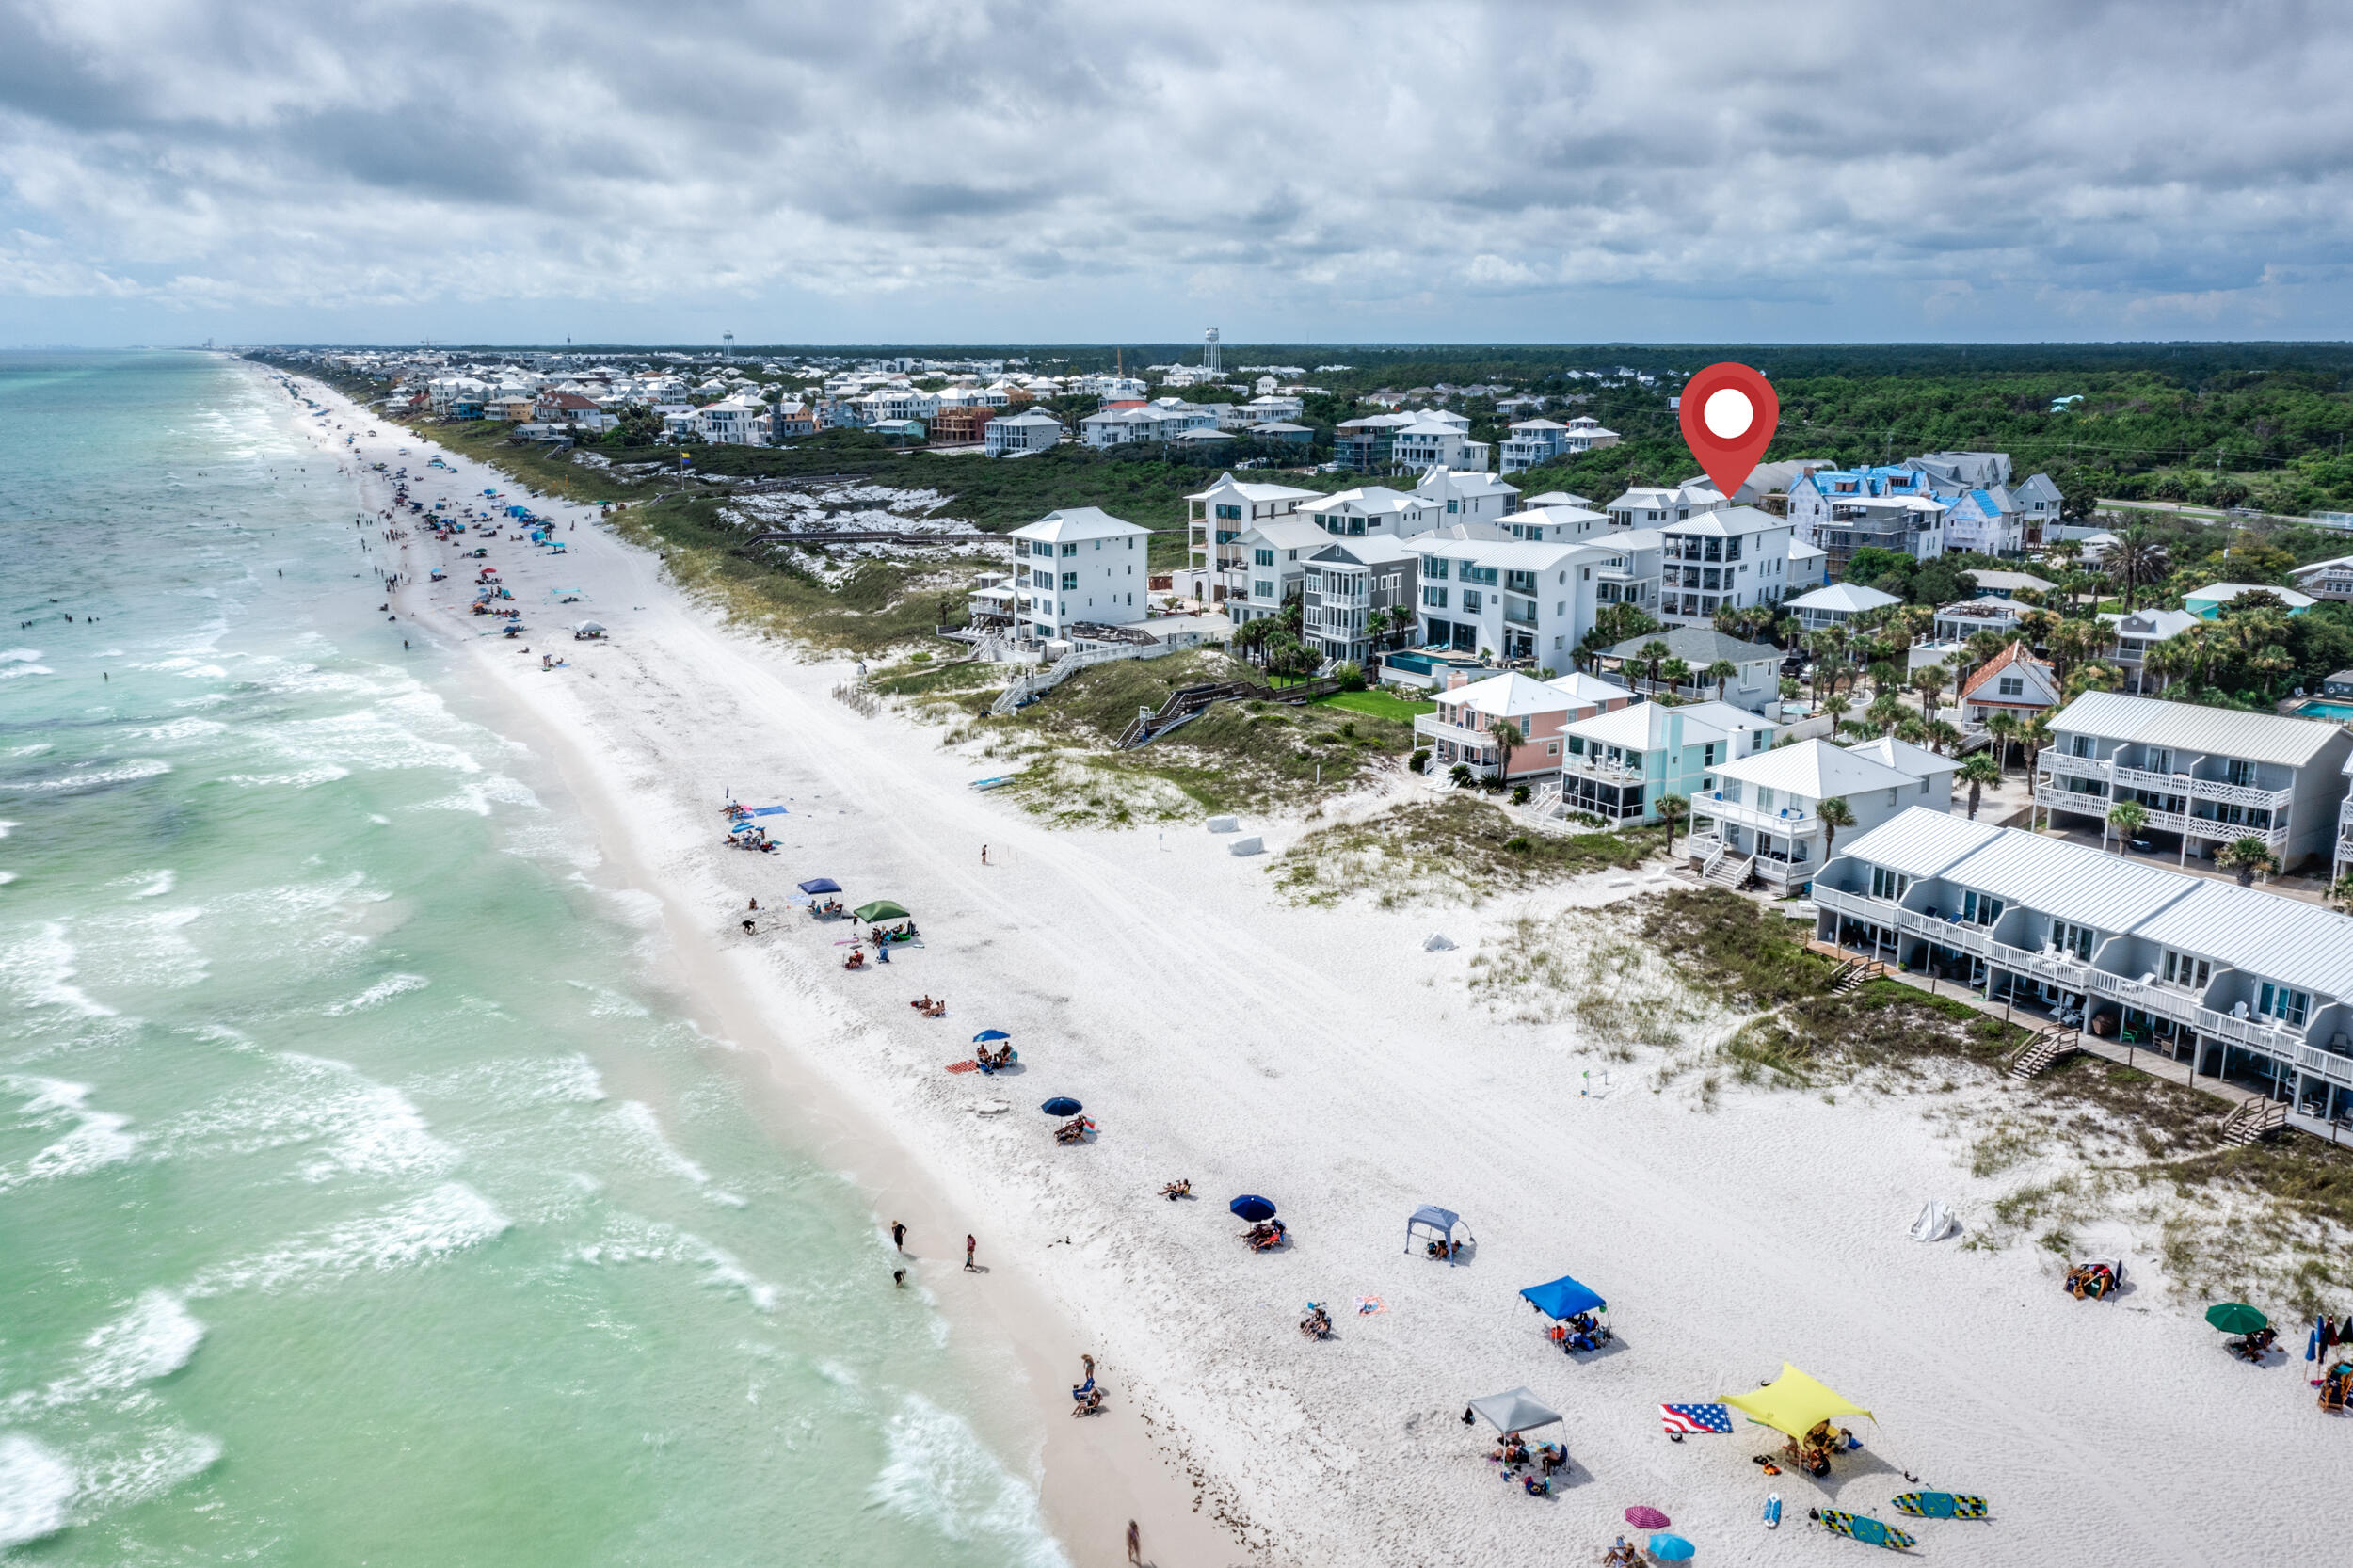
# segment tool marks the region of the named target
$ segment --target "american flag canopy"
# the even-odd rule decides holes
[[[1665,1403],[1660,1406],[1664,1430],[1670,1433],[1707,1433],[1729,1434],[1733,1429],[1729,1407],[1721,1403]]]

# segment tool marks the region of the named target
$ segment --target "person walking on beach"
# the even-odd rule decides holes
[[[984,842],[981,849],[981,864],[985,868],[988,864],[988,845]]]
[[[902,1223],[894,1221],[889,1227],[894,1244],[894,1250],[904,1252],[904,1240],[908,1228]]]
[[[1127,1560],[1129,1564],[1141,1565],[1140,1526],[1136,1520],[1131,1519],[1128,1524],[1126,1535]]]
[[[975,1237],[968,1233],[965,1241],[966,1257],[965,1268],[968,1272],[975,1269],[975,1253],[977,1244]]]

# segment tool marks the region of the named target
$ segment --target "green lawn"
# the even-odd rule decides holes
[[[1416,716],[1434,712],[1435,703],[1424,701],[1409,701],[1381,691],[1367,690],[1359,692],[1341,692],[1319,700],[1321,704],[1409,725]]]

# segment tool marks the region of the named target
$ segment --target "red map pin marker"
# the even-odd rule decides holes
[[[1767,377],[1747,365],[1727,361],[1711,365],[1693,375],[1684,386],[1679,404],[1679,419],[1689,447],[1716,488],[1729,500],[1745,482],[1770,443],[1778,427],[1778,399]]]

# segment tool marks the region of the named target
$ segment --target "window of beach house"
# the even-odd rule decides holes
[[[2308,993],[2265,981],[2260,986],[2257,1011],[2263,1015],[2280,1019],[2292,1027],[2301,1028],[2306,1020],[2310,1000]]]
[[[1874,866],[1871,874],[1871,897],[1893,902],[1901,899],[1909,885],[1910,878],[1887,869]]]
[[[2004,901],[1971,890],[1964,890],[1962,901],[1962,918],[1966,922],[1991,926],[1999,919],[2006,906]]]
[[[2098,934],[2085,925],[2059,920],[2053,920],[2051,930],[2053,946],[2072,954],[2080,961],[2089,962]]]
[[[2211,966],[2208,960],[2168,949],[2163,954],[2162,970],[2164,983],[2193,991],[2202,991],[2211,980]]]

